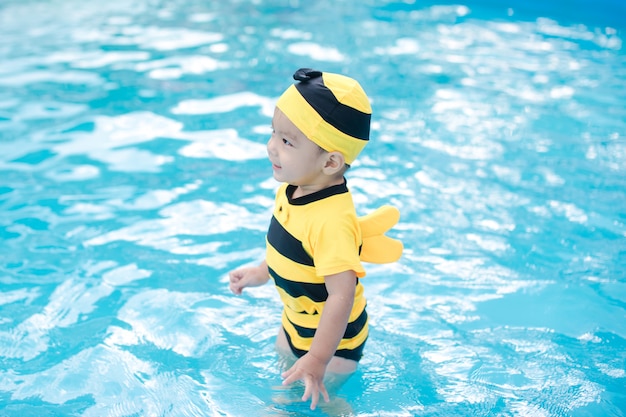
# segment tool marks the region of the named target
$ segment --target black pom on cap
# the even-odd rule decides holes
[[[322,76],[322,72],[308,68],[302,68],[298,70],[293,74],[293,78],[298,81],[308,81],[315,78],[320,77]]]

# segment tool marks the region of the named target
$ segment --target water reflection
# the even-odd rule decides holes
[[[409,4],[307,4],[307,11],[259,2],[160,5],[114,1],[100,4],[69,2],[10,2],[3,6],[0,45],[0,235],[5,249],[0,259],[0,353],[7,366],[0,371],[0,391],[11,407],[29,412],[39,406],[69,414],[216,415],[299,415],[307,406],[294,402],[301,391],[280,392],[279,364],[272,345],[280,314],[275,291],[269,286],[240,298],[229,295],[224,274],[234,266],[260,260],[275,185],[265,159],[273,100],[301,64],[361,74],[375,110],[372,142],[347,176],[362,215],[388,200],[402,209],[402,221],[394,232],[406,242],[405,256],[398,265],[369,267],[365,283],[372,330],[362,368],[336,395],[359,415],[484,415],[492,413],[529,415],[614,414],[624,403],[625,302],[623,193],[626,153],[623,98],[619,97],[625,77],[620,29],[562,24],[552,19],[517,20],[514,12],[488,21],[471,7]]]

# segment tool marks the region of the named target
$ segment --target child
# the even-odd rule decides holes
[[[272,122],[273,131],[267,146],[269,159],[272,164],[274,179],[284,183],[277,192],[276,203],[267,236],[266,259],[258,266],[238,269],[230,273],[230,290],[239,296],[244,288],[263,285],[272,277],[283,303],[282,325],[277,338],[277,349],[290,352],[298,358],[290,369],[283,373],[284,386],[301,379],[306,389],[301,400],[311,399],[311,409],[316,408],[320,393],[328,403],[329,397],[323,381],[325,373],[347,374],[355,371],[368,335],[368,319],[362,285],[359,279],[366,275],[360,260],[380,263],[393,262],[401,256],[402,244],[382,234],[398,221],[399,214],[396,209],[388,206],[364,218],[358,218],[343,174],[369,140],[371,109],[367,96],[357,81],[345,76],[302,68],[292,76],[300,82],[289,87],[278,100]]]

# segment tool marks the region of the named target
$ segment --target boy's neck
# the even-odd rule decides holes
[[[299,198],[319,191],[336,185],[340,185],[345,182],[345,178],[342,176],[323,184],[309,185],[303,186],[301,185],[296,188],[293,194],[292,198]]]

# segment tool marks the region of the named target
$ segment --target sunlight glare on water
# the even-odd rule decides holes
[[[571,3],[474,0],[466,2],[233,1],[229,2],[145,1],[8,0],[0,4],[0,374],[0,416],[290,416],[313,415],[397,416],[622,416],[626,415],[626,62],[624,54],[624,6],[616,0]],[[302,387],[281,388],[282,361],[273,348],[282,308],[271,284],[234,297],[227,288],[227,272],[241,265],[260,262],[276,188],[265,152],[275,101],[300,66],[345,73],[358,79],[370,97],[374,111],[371,142],[346,175],[360,215],[389,202],[401,209],[401,221],[391,233],[405,242],[404,257],[394,265],[367,265],[365,284],[371,331],[358,372],[330,393],[334,401],[313,412],[301,401]]]

